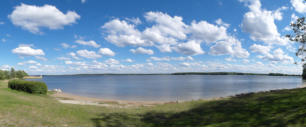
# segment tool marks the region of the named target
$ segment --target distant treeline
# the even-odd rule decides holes
[[[12,67],[10,71],[6,70],[0,70],[0,80],[9,79],[17,78],[21,79],[26,76],[28,76],[28,75],[25,71],[21,70],[14,71],[16,70],[13,68]]]
[[[286,74],[276,73],[263,74],[261,73],[249,73],[233,72],[179,72],[177,73],[173,73],[170,75],[262,75],[277,76],[301,76],[299,75]]]
[[[271,73],[267,74],[261,73],[250,73],[232,72],[178,72],[176,73],[152,73],[148,74],[142,73],[113,73],[95,74],[76,74],[58,75],[45,75],[48,76],[90,76],[107,75],[260,75],[277,76],[302,76],[300,75],[287,74],[275,73]]]

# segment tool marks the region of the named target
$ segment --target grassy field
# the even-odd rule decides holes
[[[0,126],[306,126],[306,88],[257,93],[246,94],[220,100],[206,101],[202,100],[185,102],[176,104],[177,103],[159,105],[152,107],[115,108],[111,108],[85,105],[81,105],[63,104],[58,102],[50,96],[36,95],[15,91],[7,88],[7,82],[0,80]]]

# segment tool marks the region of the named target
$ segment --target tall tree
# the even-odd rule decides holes
[[[16,78],[16,73],[14,68],[11,68],[10,73],[10,78]]]
[[[305,31],[306,31],[305,17],[301,17],[300,19],[299,17],[295,23],[291,23],[291,26],[294,33],[291,35],[287,35],[288,38],[292,41],[297,42],[299,43],[299,47],[296,53],[296,56],[300,57],[303,67],[303,75],[302,73],[303,79],[306,79],[306,62],[305,64],[306,56],[306,45],[305,47],[306,39],[306,35]]]

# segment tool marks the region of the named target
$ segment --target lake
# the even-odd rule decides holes
[[[59,88],[63,90],[63,92],[84,96],[107,99],[118,100],[148,101],[162,101],[191,100],[213,98],[230,96],[242,93],[263,91],[279,89],[287,89],[301,87],[303,82],[301,77],[293,76],[271,76],[249,75],[70,75],[65,76],[44,76],[43,79],[36,79],[36,80],[45,82],[48,86],[49,90]]]

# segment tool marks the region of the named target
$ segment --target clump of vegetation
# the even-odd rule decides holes
[[[15,71],[14,67],[13,69],[12,67],[10,71],[6,70],[0,70],[0,80],[11,79],[17,78],[21,79],[28,75],[25,71],[21,70]]]
[[[42,82],[34,81],[17,80],[10,80],[8,84],[8,87],[12,89],[26,92],[36,94],[47,94],[47,89],[48,91],[46,84]]]
[[[306,41],[306,28],[305,17],[301,17],[300,19],[299,17],[295,23],[291,23],[290,25],[294,33],[291,35],[287,35],[288,38],[292,41],[299,43],[299,47],[296,53],[296,56],[300,58],[301,58],[301,63],[303,66],[303,75],[302,73],[303,79],[306,79],[306,62],[305,64],[306,58],[306,53],[305,55],[306,49],[306,45],[305,47]]]

